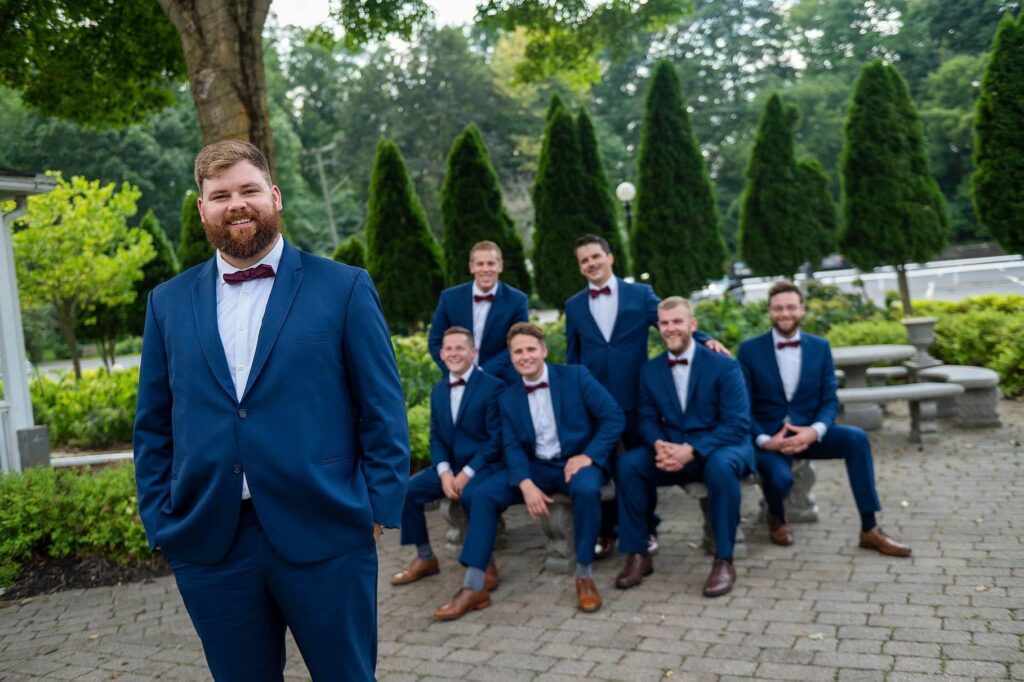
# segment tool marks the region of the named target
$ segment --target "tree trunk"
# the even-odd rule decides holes
[[[897,264],[895,267],[897,273],[899,293],[900,293],[903,311],[904,315],[909,317],[913,315],[914,313],[911,301],[909,286],[906,271],[905,264]]]
[[[181,39],[195,105],[204,143],[208,144],[225,139],[238,139],[251,142],[263,151],[274,174],[275,160],[265,82],[262,40],[262,32],[271,0],[158,0],[161,6],[177,29]]]
[[[77,339],[75,331],[75,312],[72,307],[57,306],[57,318],[58,326],[64,338],[70,354],[76,379],[81,379],[81,367],[77,344]]]

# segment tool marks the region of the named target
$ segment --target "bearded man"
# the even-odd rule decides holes
[[[285,628],[292,631],[312,678],[320,680],[373,680],[376,657],[376,543],[381,527],[399,526],[409,466],[408,431],[403,396],[388,330],[374,286],[366,271],[303,253],[280,237],[281,194],[259,149],[249,143],[229,140],[207,145],[196,158],[195,174],[200,193],[199,212],[216,256],[157,287],[149,297],[143,344],[134,441],[139,510],[151,547],[166,555],[215,680],[282,680],[285,661]]]

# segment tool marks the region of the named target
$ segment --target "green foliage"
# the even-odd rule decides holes
[[[662,62],[657,65],[649,87],[642,127],[638,169],[639,175],[635,222],[631,239],[634,272],[650,274],[650,282],[660,296],[685,295],[704,286],[707,280],[723,276],[726,256],[724,244],[720,233],[718,212],[703,157],[695,139],[681,93],[677,73],[670,63]]]
[[[631,272],[628,259],[629,255],[618,222],[615,202],[605,170],[592,119],[584,107],[580,107],[577,117],[577,128],[583,174],[581,179],[583,196],[582,206],[587,231],[603,237],[607,240],[616,259],[615,269],[619,275],[627,275]]]
[[[108,373],[101,371],[85,372],[80,380],[76,380],[72,374],[63,374],[56,378],[46,375],[33,380],[30,385],[35,421],[48,426],[51,444],[56,447],[72,447],[93,449],[131,443],[137,395],[138,368]]]
[[[529,274],[526,268],[522,242],[515,230],[514,223],[503,203],[501,186],[482,138],[475,125],[469,124],[455,140],[448,156],[447,169],[441,195],[442,232],[446,267],[446,283],[450,286],[466,281],[470,249],[477,242],[487,240],[497,243],[502,250],[504,265],[503,280],[527,293],[531,291]]]
[[[919,314],[927,316],[940,316],[950,314],[978,311],[991,311],[1012,314],[1024,315],[1024,295],[1016,294],[984,294],[965,298],[956,301],[924,300],[915,300],[914,305]]]
[[[572,117],[565,108],[556,108],[547,122],[538,169],[533,190],[533,199],[535,215],[533,264],[538,294],[548,305],[562,309],[566,300],[583,286],[573,253],[575,240],[589,229],[585,216],[582,187],[583,171],[576,125]]]
[[[430,461],[430,450],[429,446],[430,436],[430,406],[428,401],[409,408],[407,414],[409,429],[411,452],[411,467],[414,471],[428,466]]]
[[[826,336],[833,347],[881,344],[907,344],[907,337],[906,328],[899,321],[873,320],[835,324],[831,327]]]
[[[1024,398],[1024,335],[1020,334],[1006,338],[1001,346],[992,366],[1000,375],[1000,386],[1004,395],[1019,399]]]
[[[180,270],[183,271],[208,260],[215,254],[215,250],[206,238],[205,232],[198,209],[198,193],[190,189],[186,194],[182,204],[181,215],[180,239],[177,254]]]
[[[1004,16],[995,35],[991,56],[983,78],[977,105],[973,187],[974,204],[979,218],[999,244],[1010,253],[1024,252],[1024,140],[1021,135],[1024,125],[1024,11],[1014,20],[1010,12]]]
[[[706,300],[697,303],[695,314],[700,329],[720,341],[735,353],[741,341],[765,332],[770,326],[767,310],[767,304],[764,300],[744,305],[727,296],[718,301]]]
[[[430,354],[425,333],[418,333],[413,335],[392,337],[398,368],[407,407],[411,407],[429,401],[429,396],[433,386],[440,377],[440,373]]]
[[[355,267],[366,268],[366,249],[361,239],[354,235],[340,243],[333,253],[332,258],[336,261],[344,263]]]
[[[1021,336],[1024,332],[1024,320],[1020,315],[987,310],[978,310],[940,316],[935,328],[936,339],[931,351],[948,364],[954,364],[988,366],[998,356],[1004,340]]]
[[[824,285],[810,279],[807,284],[805,307],[805,317],[801,326],[811,333],[826,337],[834,325],[860,321],[883,321],[892,319],[888,309],[876,306],[868,297],[857,293],[847,293],[832,285]]]
[[[796,171],[796,179],[800,192],[800,201],[805,223],[810,228],[817,243],[809,244],[809,259],[812,266],[816,266],[822,258],[834,252],[837,247],[837,216],[836,205],[830,190],[831,180],[820,164],[815,159],[805,158],[797,162]]]
[[[547,361],[553,363],[564,363],[565,359],[567,343],[565,333],[565,321],[564,316],[560,316],[556,321],[544,323],[540,325],[545,333],[546,343],[549,353]]]
[[[420,201],[416,194],[400,152],[393,142],[383,138],[378,145],[371,181],[365,230],[367,242],[367,264],[381,298],[385,314],[391,324],[406,328],[418,328],[431,314],[443,285],[443,275],[441,251],[429,227]]]
[[[100,470],[33,468],[20,474],[0,475],[0,505],[5,511],[0,517],[0,586],[8,585],[20,575],[23,564],[34,556],[61,557],[99,555],[124,563],[131,563],[147,556],[149,552],[144,530],[137,512],[134,471],[130,464]]]

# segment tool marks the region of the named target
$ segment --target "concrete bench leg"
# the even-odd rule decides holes
[[[460,503],[445,498],[439,502],[438,508],[448,527],[445,537],[445,549],[456,557],[460,554],[463,546],[468,528],[468,518],[464,509]],[[508,545],[507,534],[503,515],[499,520],[499,525],[496,537],[495,549],[505,549]]]
[[[937,401],[936,417],[940,419],[958,419],[960,412],[957,397],[953,396],[954,397],[942,398]]]
[[[545,548],[545,570],[560,573],[566,573],[574,571],[576,563],[573,529],[573,510],[571,502],[556,502],[548,505],[550,515],[539,520],[546,539]]]
[[[956,409],[955,422],[957,426],[964,428],[997,428],[1002,426],[998,411],[998,403],[1000,396],[998,387],[969,389],[963,394],[954,398]]]
[[[934,443],[939,441],[936,417],[938,412],[936,400],[910,401],[910,408],[911,426],[910,441],[916,443]]]

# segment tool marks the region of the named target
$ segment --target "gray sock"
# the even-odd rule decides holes
[[[485,571],[474,567],[467,567],[467,568],[464,580],[464,587],[477,592],[484,590],[485,575]]]
[[[431,544],[429,542],[421,544],[417,544],[416,547],[417,557],[422,560],[426,561],[433,560],[435,556],[432,550]]]
[[[575,574],[575,578],[587,577],[588,578],[593,578],[592,564],[585,564],[577,563]]]

